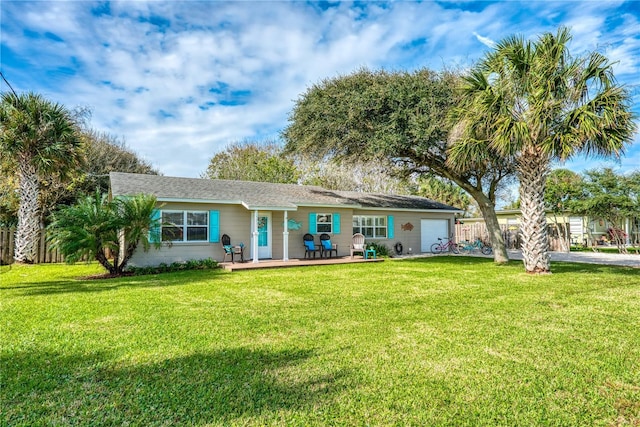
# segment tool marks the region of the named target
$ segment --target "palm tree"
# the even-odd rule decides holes
[[[117,260],[119,252],[118,230],[120,226],[118,219],[114,214],[114,204],[108,200],[106,196],[96,191],[93,196],[89,196],[70,206],[63,206],[53,214],[53,221],[49,226],[53,247],[59,249],[64,256],[67,263],[73,263],[83,259],[95,259],[112,274],[117,273],[114,264],[109,259],[109,254],[114,254]]]
[[[156,249],[162,248],[161,235],[161,220],[154,217],[154,212],[156,208],[157,200],[155,196],[146,194],[138,194],[138,195],[127,197],[118,197],[113,200],[116,215],[119,220],[119,236],[123,245],[124,252],[120,256],[117,265],[117,273],[119,274],[123,272],[136,249],[141,245],[146,253],[152,246]]]
[[[63,174],[74,166],[79,159],[81,142],[77,130],[77,123],[70,111],[63,106],[44,99],[40,94],[28,93],[19,95],[9,92],[2,95],[0,102],[0,155],[8,157],[17,164],[19,187],[19,200],[18,221],[16,233],[14,259],[18,262],[34,262],[36,258],[38,239],[42,228],[40,214],[41,207],[39,202],[41,177],[49,173]]]
[[[93,196],[89,196],[72,206],[64,206],[52,215],[54,220],[49,226],[52,243],[64,256],[66,262],[71,263],[84,259],[95,259],[112,275],[117,276],[122,274],[135,251],[140,244],[146,252],[152,245],[157,249],[162,246],[160,235],[160,220],[152,218],[156,203],[155,196],[143,194],[111,200],[97,191]]]
[[[465,79],[463,91],[466,102],[461,122],[465,130],[453,146],[448,160],[453,164],[464,165],[474,161],[473,154],[478,152],[478,145],[486,145],[505,158],[515,163],[520,184],[522,219],[523,256],[526,271],[532,273],[549,273],[550,269],[544,199],[545,182],[552,162],[556,160],[564,161],[579,153],[598,156],[620,156],[636,129],[630,107],[630,97],[627,91],[615,81],[611,63],[597,51],[577,58],[569,54],[568,45],[571,39],[570,31],[562,26],[556,34],[545,33],[535,41],[526,41],[520,37],[510,37],[501,42],[485,56]]]

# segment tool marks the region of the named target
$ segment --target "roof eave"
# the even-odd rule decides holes
[[[455,214],[464,212],[463,210],[457,209],[449,209],[427,208],[428,209],[420,208],[408,208],[386,207],[372,207],[362,206],[357,209],[366,210],[393,211],[418,212],[444,213],[451,213]]]
[[[317,203],[319,204],[311,203],[298,203],[299,208],[300,207],[317,208],[333,208],[331,209],[339,208],[354,209],[358,209],[362,208],[362,206],[357,204],[339,204]]]
[[[257,211],[298,211],[298,206],[292,204],[287,206],[277,205],[278,206],[260,205],[252,205],[245,202],[241,202],[242,206],[248,210]]]
[[[224,200],[202,199],[189,199],[181,198],[161,197],[157,197],[157,201],[160,202],[185,203],[192,203],[215,204],[229,204],[240,205],[244,203],[239,200]]]

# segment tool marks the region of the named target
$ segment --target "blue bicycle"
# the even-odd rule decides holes
[[[487,245],[478,237],[473,243],[468,241],[459,244],[458,247],[459,250],[464,253],[469,254],[473,252],[480,252],[485,255],[489,255],[493,252],[491,246]]]

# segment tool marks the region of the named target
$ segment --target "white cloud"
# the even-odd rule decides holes
[[[473,34],[481,43],[490,48],[494,48],[497,44],[496,42],[487,37],[484,37],[480,35],[476,32],[474,30]]]
[[[35,90],[69,106],[82,105],[93,107],[93,126],[124,138],[131,147],[167,175],[197,176],[206,168],[209,158],[228,143],[261,135],[274,135],[283,128],[294,101],[310,85],[328,77],[349,73],[360,67],[399,69],[420,67],[467,66],[484,53],[478,42],[491,49],[495,42],[511,34],[535,35],[564,23],[573,27],[575,48],[586,50],[605,47],[607,55],[618,62],[616,72],[624,76],[637,76],[640,63],[638,25],[638,16],[624,15],[613,30],[606,24],[620,3],[581,3],[535,2],[469,3],[470,8],[462,9],[434,2],[354,3],[341,2],[324,10],[317,3],[289,2],[126,2],[103,4],[84,2],[3,2],[3,49],[10,49],[22,63],[3,61],[3,69],[21,90]],[[24,30],[42,35],[49,31],[63,41],[43,37],[27,37]],[[90,7],[103,7],[99,14]]]

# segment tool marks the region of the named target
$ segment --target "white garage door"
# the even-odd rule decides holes
[[[432,244],[438,242],[438,237],[445,239],[449,237],[449,221],[447,220],[421,219],[421,252],[429,252]]]

